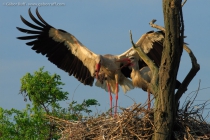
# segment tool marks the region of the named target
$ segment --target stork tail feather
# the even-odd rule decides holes
[[[130,90],[133,89],[134,89],[134,87],[132,81],[128,80],[130,79],[124,78],[123,82],[124,83],[120,84],[124,92],[125,93]]]
[[[108,81],[100,82],[98,79],[95,84],[95,86],[100,87],[106,91],[107,92],[109,92],[108,87],[106,83]],[[110,83],[109,82],[110,88],[111,93],[115,93],[115,87],[112,86],[116,84]]]

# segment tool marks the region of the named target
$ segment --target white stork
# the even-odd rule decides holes
[[[122,68],[121,70],[123,74],[127,77],[131,78],[133,83],[134,87],[142,88],[143,90],[148,92],[148,109],[150,109],[150,92],[148,88],[148,86],[152,78],[152,72],[144,61],[142,61],[142,60],[137,53],[138,52],[132,52],[131,50],[125,55],[129,58],[132,65],[127,65],[127,66]],[[151,31],[144,34],[141,37],[138,41],[137,40],[136,46],[141,48],[144,52],[150,59],[154,61],[155,64],[158,68],[160,65],[163,48],[164,34],[161,30],[157,32]],[[177,79],[176,82],[175,88],[178,89],[181,84]]]
[[[132,82],[127,78],[123,75],[120,69],[120,65],[129,65],[129,60],[128,62],[126,58],[126,54],[118,55],[99,55],[94,53],[87,48],[78,40],[74,36],[67,32],[63,30],[54,28],[46,22],[44,20],[40,15],[37,7],[36,11],[37,19],[33,16],[29,8],[28,12],[30,17],[37,25],[32,24],[26,20],[21,16],[20,17],[23,23],[35,30],[30,30],[17,27],[19,31],[29,34],[32,34],[32,36],[28,36],[18,37],[18,39],[23,40],[33,40],[25,44],[32,46],[32,49],[39,53],[46,56],[50,62],[54,63],[57,67],[69,73],[70,77],[72,75],[85,85],[93,86],[94,78],[95,76],[99,81],[103,74],[104,74],[107,80],[105,85],[101,80],[101,82],[97,81],[96,85],[103,88],[111,93],[116,93],[116,100],[115,113],[116,115],[117,107],[118,93],[119,89],[118,88],[118,84],[120,85],[125,93],[129,90],[134,88]],[[110,102],[112,103],[111,97],[110,95]],[[119,63],[118,60],[122,60]]]
[[[95,85],[104,89],[110,93],[110,105],[112,109],[112,98],[111,93],[116,93],[116,97],[115,114],[117,110],[118,90],[118,83],[120,85],[125,93],[129,90],[134,88],[134,86],[139,87],[139,86],[133,84],[138,78],[131,77],[132,70],[132,66],[131,59],[128,58],[132,56],[135,58],[135,64],[137,61],[138,68],[133,69],[138,71],[147,65],[141,59],[135,50],[132,48],[120,55],[99,55],[94,53],[87,48],[78,40],[74,36],[67,32],[63,30],[54,28],[46,22],[43,19],[40,15],[37,8],[36,11],[37,19],[33,16],[29,7],[29,16],[37,25],[32,24],[26,20],[21,16],[23,23],[36,30],[30,30],[17,27],[19,31],[29,34],[33,34],[30,36],[18,37],[18,39],[25,40],[33,40],[25,44],[32,46],[32,49],[39,53],[48,57],[48,60],[55,64],[59,68],[69,73],[70,77],[72,75],[85,85],[93,86],[94,78],[98,79],[97,80]],[[162,44],[160,43],[163,38],[161,34],[154,34],[154,32],[148,32],[141,37],[137,43],[137,46],[141,47],[146,54],[153,60],[159,68],[162,52]],[[133,83],[131,81],[127,78],[132,78]]]

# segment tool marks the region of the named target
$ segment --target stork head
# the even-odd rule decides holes
[[[96,61],[95,69],[95,73],[96,79],[98,79],[99,71],[100,73],[101,63],[101,55],[97,56],[95,61]]]
[[[136,57],[134,56],[129,56],[128,59],[130,59],[130,63],[131,63],[129,66],[129,68],[132,68],[137,66],[137,62],[138,62]]]
[[[131,64],[133,62],[135,62],[135,60],[136,60],[134,56],[130,56],[127,58],[130,59]]]

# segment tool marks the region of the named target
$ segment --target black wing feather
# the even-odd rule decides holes
[[[163,40],[159,40],[159,42],[157,38],[157,40],[157,41],[153,41],[151,40],[150,44],[151,43],[152,43],[152,47],[148,53],[147,54],[148,57],[155,63],[157,67],[160,67],[161,60],[163,48]],[[161,31],[156,31],[158,32],[151,31],[149,32],[148,32],[144,35],[143,36],[142,40],[137,43],[136,45],[140,47],[143,47],[140,45],[143,41],[144,43],[145,35],[151,34],[150,33],[152,34],[156,34],[156,32],[158,36],[158,34],[162,34],[164,38],[165,34]],[[132,71],[127,67],[123,67],[121,70],[121,71],[124,75],[125,77],[129,77],[130,79],[130,75]],[[138,61],[139,69],[141,69],[146,66],[148,65],[142,60],[140,60]],[[180,88],[178,87],[182,84],[177,80],[176,79],[176,84],[175,88]],[[154,38],[152,39],[156,40],[156,39],[153,39],[157,36],[154,35]],[[123,65],[122,63],[121,66]]]
[[[24,24],[34,29],[40,30],[44,29],[40,27],[32,24],[26,20],[21,16],[20,17],[21,19]]]
[[[154,42],[153,44],[153,48],[147,53],[148,57],[153,61],[154,61],[154,62],[158,68],[160,65],[162,54],[163,48],[163,44],[160,44],[160,42]]]
[[[46,25],[46,26],[53,27],[47,23],[41,16],[38,11],[38,6],[36,9],[36,14],[40,21]]]
[[[28,11],[30,18],[38,25],[35,25],[31,23],[26,20],[21,16],[20,17],[23,23],[35,30],[30,30],[17,27],[18,30],[25,33],[29,34],[33,34],[32,36],[28,36],[18,37],[17,38],[21,40],[31,40],[25,44],[32,47],[32,49],[36,51],[36,52],[46,56],[50,62],[54,63],[57,67],[69,73],[69,75],[73,75],[80,81],[85,85],[89,85],[92,86],[94,79],[94,77],[92,77],[90,72],[88,68],[82,64],[84,63],[74,55],[72,53],[65,45],[64,42],[59,42],[55,41],[52,37],[49,37],[49,32],[51,28],[54,28],[46,22],[40,15],[38,11],[38,7],[36,10],[36,14],[38,18],[38,19],[35,18],[31,12],[29,7]],[[60,30],[58,30],[64,32],[66,31]]]
[[[120,65],[121,68],[122,66],[121,71],[126,78],[131,78],[130,75],[132,71],[132,70],[127,67],[129,66],[123,67],[124,64],[123,63],[121,64]]]
[[[37,31],[35,31],[21,28],[17,27],[18,30],[25,33],[30,34],[41,34],[43,32]]]
[[[28,11],[28,12],[31,19],[37,24],[43,27],[47,26],[46,25],[41,23],[41,22],[36,19],[31,12],[30,7]]]

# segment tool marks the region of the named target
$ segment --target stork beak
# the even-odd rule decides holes
[[[99,63],[97,64],[96,65],[96,79],[98,79],[98,75],[100,70],[101,64]]]
[[[115,62],[126,62],[131,63],[131,59],[127,58],[123,58],[123,59],[118,60]]]
[[[131,66],[135,65],[130,61],[132,60],[128,58],[124,58],[116,61],[117,62],[126,62],[127,64],[125,65]]]

